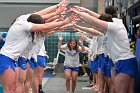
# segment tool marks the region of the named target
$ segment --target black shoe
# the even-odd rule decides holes
[[[39,90],[39,93],[44,93],[43,90]]]

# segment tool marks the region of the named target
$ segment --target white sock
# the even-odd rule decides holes
[[[67,93],[70,93],[70,91],[67,91]]]

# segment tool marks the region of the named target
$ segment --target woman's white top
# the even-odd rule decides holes
[[[81,51],[81,47],[79,46],[78,50],[79,50],[77,53],[75,50],[72,50],[70,51],[66,43],[65,45],[62,45],[61,47],[61,51],[62,49],[65,53],[65,54],[64,66],[75,67],[79,67],[79,62],[80,64],[79,60],[79,51],[80,51]]]
[[[135,57],[133,53],[132,53],[130,49],[130,45],[127,33],[127,31],[124,25],[123,24],[122,20],[121,19],[113,18],[113,22],[108,22],[108,28],[107,33],[106,33],[108,37],[107,38],[107,46],[110,56],[114,63],[115,63],[119,60],[123,60]]]
[[[33,23],[29,22],[27,22],[27,18],[31,15],[29,14],[25,15],[21,15],[23,16],[18,18],[17,19],[14,23],[9,29],[6,39],[6,41],[0,52],[2,54],[8,57],[14,59],[12,60],[17,60],[18,58],[23,52],[30,42],[31,42],[32,38],[30,34],[30,30],[33,25]]]
[[[101,54],[105,53],[105,48],[104,44],[105,36],[104,35],[102,36],[97,36],[98,39],[97,40],[98,45],[97,50],[97,54]]]
[[[42,56],[46,56],[46,54],[44,42],[43,43],[38,54],[38,55]]]
[[[35,39],[34,44],[30,52],[29,53],[28,59],[30,59],[32,56],[36,61],[37,62],[37,55],[39,54],[40,50],[42,50],[42,48],[45,48],[45,46],[44,46],[44,40],[45,40],[45,37],[42,36],[42,35],[37,36],[37,39]],[[43,53],[41,52],[40,54]],[[43,46],[44,46],[44,47]],[[44,49],[43,50],[44,50]]]
[[[93,59],[94,55],[98,54],[97,53],[97,49],[98,45],[97,40],[97,36],[93,36],[92,40],[91,38],[89,44],[89,51],[88,49],[89,55],[91,60],[94,61],[94,57]],[[87,38],[86,37],[87,40],[86,41],[90,39]]]

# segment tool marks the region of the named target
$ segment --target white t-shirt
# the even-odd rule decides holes
[[[34,24],[30,22],[26,22],[28,21],[24,19],[27,18],[31,15],[27,14],[29,15],[23,15],[26,17],[22,17],[20,18],[19,16],[19,19],[15,21],[15,22],[10,28],[7,35],[6,40],[6,41],[0,52],[0,53],[13,59],[13,60],[17,60],[18,58],[21,54],[31,41],[32,39],[31,34],[30,36],[30,31],[29,31],[33,25]],[[24,18],[23,20],[21,19]]]
[[[101,54],[105,53],[104,41],[105,37],[104,35],[102,36],[98,36],[97,38],[99,39],[97,41],[98,45],[97,50],[97,54]]]
[[[80,64],[79,60],[79,51],[80,51],[81,51],[81,47],[79,46],[78,50],[79,50],[77,53],[75,50],[72,50],[70,51],[66,43],[65,45],[64,45],[62,45],[61,48],[65,53],[65,55],[64,66],[75,67],[79,67],[79,62]]]
[[[41,47],[39,52],[38,55],[45,56],[46,56],[46,54],[44,42],[43,41],[42,47]]]
[[[104,54],[106,58],[108,56],[110,59],[109,51],[107,45],[107,36],[108,38],[107,34],[103,35],[105,36],[103,46],[104,44]]]
[[[109,53],[110,56],[114,63],[115,63],[119,60],[123,60],[131,58],[135,57],[134,56],[130,49],[130,46],[128,37],[126,29],[124,25],[123,24],[121,19],[113,18],[113,22],[108,22],[108,30],[106,34],[107,34],[107,46]]]
[[[45,37],[43,37],[40,35],[38,36],[37,37],[34,42],[34,44],[30,52],[29,53],[28,59],[30,59],[32,56],[36,61],[37,63],[37,56],[40,51],[41,48],[44,43]]]
[[[34,45],[33,43],[30,43],[26,48],[22,54],[21,55],[23,58],[28,59],[30,52],[32,49]]]
[[[97,36],[92,36],[94,37],[90,40],[89,47],[89,52],[90,58],[93,62],[94,61],[94,57],[93,59],[94,55],[98,54],[97,53],[97,49],[98,45],[97,40]],[[87,37],[87,39],[88,39],[88,38]]]

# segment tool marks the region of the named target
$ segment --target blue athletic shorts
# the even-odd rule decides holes
[[[98,69],[98,57],[93,61],[91,61],[91,68],[92,72],[97,73]]]
[[[89,60],[88,63],[88,67],[91,68],[91,60]]]
[[[15,61],[14,60],[4,55],[0,54],[0,75],[7,69],[10,67],[15,73],[15,63],[14,65]]]
[[[101,71],[102,75],[104,75],[105,77],[106,73],[107,61],[105,56],[103,55],[105,54],[101,55],[100,59],[101,63]]]
[[[28,62],[30,66],[30,69],[31,67],[33,71],[35,68],[35,63],[36,63],[34,59],[32,58],[27,60],[29,61]]]
[[[102,68],[101,67],[102,64],[103,66],[102,61],[104,61],[104,54],[99,54],[98,57],[98,68]]]
[[[108,57],[106,57],[106,62],[107,62],[105,66],[105,74],[104,75],[108,77],[111,77],[111,70],[113,66],[114,68],[114,64],[112,60]]]
[[[18,62],[16,60],[14,64],[16,68],[17,66],[18,68]]]
[[[18,60],[18,65],[21,69],[26,70],[27,69],[26,64],[27,63],[27,59],[23,58],[24,57],[19,57]]]
[[[79,67],[72,67],[64,66],[64,70],[69,69],[72,71],[79,72]]]
[[[124,73],[129,75],[134,78],[136,75],[138,66],[137,68],[137,62],[136,58],[130,58],[132,59],[120,60],[115,64],[116,69],[115,72],[116,70],[116,75],[120,73]]]
[[[104,54],[99,54],[98,57],[98,68],[102,69],[101,70],[101,72],[104,76],[105,70],[104,72],[106,62]]]
[[[37,57],[37,61],[35,65],[35,69],[37,66],[44,67],[45,69],[46,65],[46,58],[47,57],[38,55]]]

